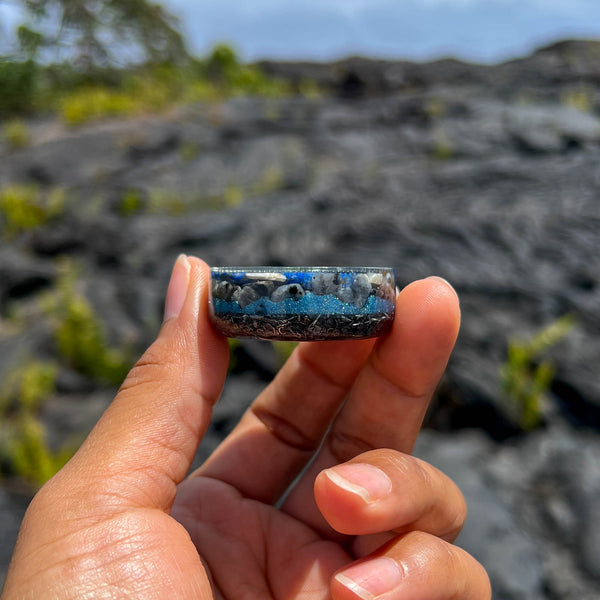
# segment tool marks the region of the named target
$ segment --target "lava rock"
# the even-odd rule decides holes
[[[260,296],[257,291],[250,286],[245,286],[239,289],[239,294],[234,292],[232,299],[237,302],[242,309],[246,308],[250,304],[260,299]]]
[[[272,64],[265,67],[298,86],[308,76],[335,93],[317,98],[236,98],[212,108],[202,104],[143,119],[111,120],[69,129],[50,119],[28,120],[32,144],[12,153],[0,144],[0,181],[67,189],[64,212],[46,226],[5,239],[0,252],[0,375],[31,358],[62,362],[53,337],[54,327],[38,304],[40,293],[53,289],[56,279],[55,259],[76,259],[82,270],[79,284],[100,318],[110,346],[141,354],[158,330],[171,267],[179,252],[200,256],[213,265],[389,264],[395,268],[399,287],[435,273],[452,282],[461,300],[461,333],[428,422],[449,433],[426,435],[424,455],[454,476],[470,501],[470,517],[459,541],[487,566],[498,598],[572,600],[598,598],[598,433],[600,429],[600,311],[600,220],[597,195],[600,152],[597,42],[562,42],[501,65],[475,65],[449,60],[418,64],[402,61],[351,60],[333,64]],[[525,435],[506,409],[500,372],[507,364],[507,347],[526,342],[565,313],[574,315],[577,325],[542,358],[553,363],[557,375],[545,395],[545,428]],[[56,448],[79,429],[86,430],[113,391],[61,364],[55,399],[41,415]],[[246,380],[252,370],[273,374],[266,349],[244,348],[223,408],[206,440],[212,450],[257,391]],[[143,199],[141,212],[125,216],[118,209],[123,192],[133,188]],[[216,210],[212,200],[224,198],[233,181],[245,201]],[[316,294],[338,293],[340,281],[321,279],[306,287]],[[352,303],[368,291],[361,282],[360,289],[345,287],[339,294]],[[155,198],[180,200],[186,215],[173,214]],[[247,285],[242,305],[257,300],[258,291]],[[190,158],[181,156],[183,143],[199,149]],[[223,290],[224,296],[239,300],[240,288]],[[570,109],[574,97],[588,111]]]
[[[227,281],[219,281],[213,284],[212,293],[214,298],[221,299],[226,301],[230,301],[234,293],[240,287],[234,285]]]
[[[339,283],[339,277],[334,273],[318,273],[312,276],[312,285],[311,292],[317,295],[334,295],[338,289]]]
[[[364,274],[358,274],[354,279],[352,286],[353,298],[352,303],[357,307],[363,307],[368,297],[372,292],[372,286],[368,275]]]
[[[524,149],[534,152],[555,152],[567,149],[573,145],[580,146],[600,141],[600,119],[588,113],[564,106],[512,106],[506,113],[506,127],[516,140]]]
[[[280,302],[290,298],[294,300],[298,300],[304,296],[305,292],[303,287],[300,284],[294,283],[280,286],[274,290],[271,296],[271,300],[274,302]]]
[[[30,496],[26,494],[11,492],[4,488],[0,487],[0,586],[3,584],[19,529],[22,520],[29,502]]]
[[[56,269],[50,262],[27,255],[9,246],[3,246],[0,250],[0,279],[2,283],[0,289],[0,300],[5,302],[18,299],[38,293],[49,286],[56,279]]]

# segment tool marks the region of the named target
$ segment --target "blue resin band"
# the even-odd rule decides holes
[[[391,327],[395,308],[395,281],[393,268],[353,267],[213,267],[211,271],[211,319],[217,330],[230,337],[252,337],[264,339],[297,340],[357,339],[386,334]]]

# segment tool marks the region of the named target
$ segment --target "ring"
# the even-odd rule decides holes
[[[393,268],[359,267],[211,267],[210,317],[214,327],[226,337],[246,337],[270,340],[312,341],[327,340],[360,339],[384,335],[390,331],[395,313],[395,274]]]

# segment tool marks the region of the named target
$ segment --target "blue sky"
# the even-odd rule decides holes
[[[494,61],[526,53],[535,47],[563,37],[600,37],[600,0],[247,0],[169,0],[164,3],[180,16],[193,48],[202,53],[217,40],[228,40],[234,43],[245,58],[252,59],[273,56],[283,58],[334,58],[350,54],[423,59],[452,55],[476,61]]]
[[[525,54],[538,46],[566,37],[600,38],[600,0],[245,0],[163,0],[163,4],[179,17],[192,49],[200,54],[219,41],[226,41],[234,45],[241,55],[248,60],[268,57],[288,59],[331,59],[354,54],[395,58],[429,59],[449,55],[477,62],[491,62]],[[7,5],[0,1],[0,22],[7,22],[11,12]]]

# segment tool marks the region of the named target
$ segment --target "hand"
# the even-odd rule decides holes
[[[167,295],[164,323],[157,339],[131,371],[112,404],[72,460],[37,493],[25,517],[1,598],[107,598],[251,600],[450,599],[489,600],[489,581],[481,565],[451,543],[464,523],[465,505],[458,488],[440,472],[409,455],[428,404],[454,344],[460,322],[456,293],[441,279],[431,278],[413,283],[398,294],[396,319],[391,334],[378,340],[300,344],[270,386],[256,400],[236,428],[201,469],[184,481],[222,387],[228,361],[227,341],[213,331],[207,319],[208,267],[198,259],[180,257],[174,268]],[[293,483],[280,507],[276,503]]]

